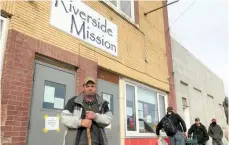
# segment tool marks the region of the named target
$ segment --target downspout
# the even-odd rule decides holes
[[[167,62],[168,67],[169,83],[169,93],[168,102],[169,106],[172,106],[175,112],[176,111],[177,111],[176,95],[175,93],[174,76],[173,69],[172,54],[171,45],[170,32],[169,28],[168,13],[167,7],[164,7],[163,10],[164,27],[165,37],[166,50]],[[166,5],[166,1],[163,1],[162,4],[165,5]]]

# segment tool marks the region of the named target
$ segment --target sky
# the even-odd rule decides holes
[[[212,71],[224,81],[225,92],[228,97],[229,95],[229,70],[228,66],[229,66],[228,58],[229,54],[228,45],[228,29],[229,25],[228,20],[228,0],[181,0],[173,5],[168,6],[169,22],[171,27],[170,30],[171,36],[187,49]],[[168,0],[168,3],[174,1],[176,0]]]

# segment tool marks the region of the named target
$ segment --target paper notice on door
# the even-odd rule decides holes
[[[59,109],[63,109],[64,107],[64,99],[60,98],[55,98],[54,104],[54,108]]]
[[[54,103],[55,92],[55,88],[54,87],[46,86],[45,85],[44,94],[44,102],[49,103]]]
[[[61,115],[57,114],[56,117],[50,117],[46,114],[44,115],[45,123],[45,127],[43,128],[43,132],[46,133],[50,130],[56,130],[56,132],[60,132],[59,124],[60,116]]]
[[[111,95],[109,94],[103,93],[103,95],[102,95],[104,100],[108,101],[109,103],[110,101]]]
[[[55,130],[59,129],[59,121],[58,117],[47,117],[45,120],[45,129],[50,130]]]

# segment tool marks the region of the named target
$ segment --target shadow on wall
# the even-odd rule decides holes
[[[224,109],[226,118],[227,126],[228,124],[228,97],[225,97],[223,104]],[[227,145],[228,143],[228,128],[229,130],[228,126],[227,128],[223,128],[224,136],[227,140]]]
[[[224,109],[226,117],[226,121],[228,125],[228,97],[225,97],[223,104]]]

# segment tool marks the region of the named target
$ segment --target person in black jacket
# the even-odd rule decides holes
[[[183,119],[177,114],[173,112],[173,108],[172,107],[168,107],[167,109],[167,113],[162,119],[159,123],[156,128],[156,133],[158,137],[160,135],[160,131],[163,127],[166,133],[169,138],[170,142],[170,145],[184,145],[185,143],[185,139],[186,125]],[[166,131],[165,127],[166,129],[167,127],[165,126],[171,126],[171,131]],[[170,123],[172,124],[168,124],[168,122]],[[165,123],[166,121],[167,123],[167,124]]]
[[[206,143],[209,139],[209,138],[206,127],[202,124],[201,125],[200,120],[199,118],[195,118],[195,125],[194,123],[188,131],[188,137],[190,138],[193,133],[193,139],[197,140],[198,141],[198,145],[205,145]]]
[[[223,132],[220,126],[216,123],[216,119],[212,119],[212,122],[209,127],[208,132],[209,136],[212,137],[212,144],[215,145],[223,145],[222,139],[223,137]]]
[[[64,109],[61,114],[61,121],[64,125],[66,128],[66,135],[65,133],[63,144],[66,145],[88,145],[88,135],[91,135],[91,145],[108,145],[108,141],[106,135],[104,131],[104,128],[108,126],[111,122],[113,117],[112,113],[109,108],[108,103],[108,102],[101,97],[96,94],[96,82],[94,78],[89,76],[88,77],[84,79],[83,88],[83,92],[78,95],[80,96],[75,96],[68,100],[68,102],[65,106]],[[90,132],[88,133],[88,127]]]

